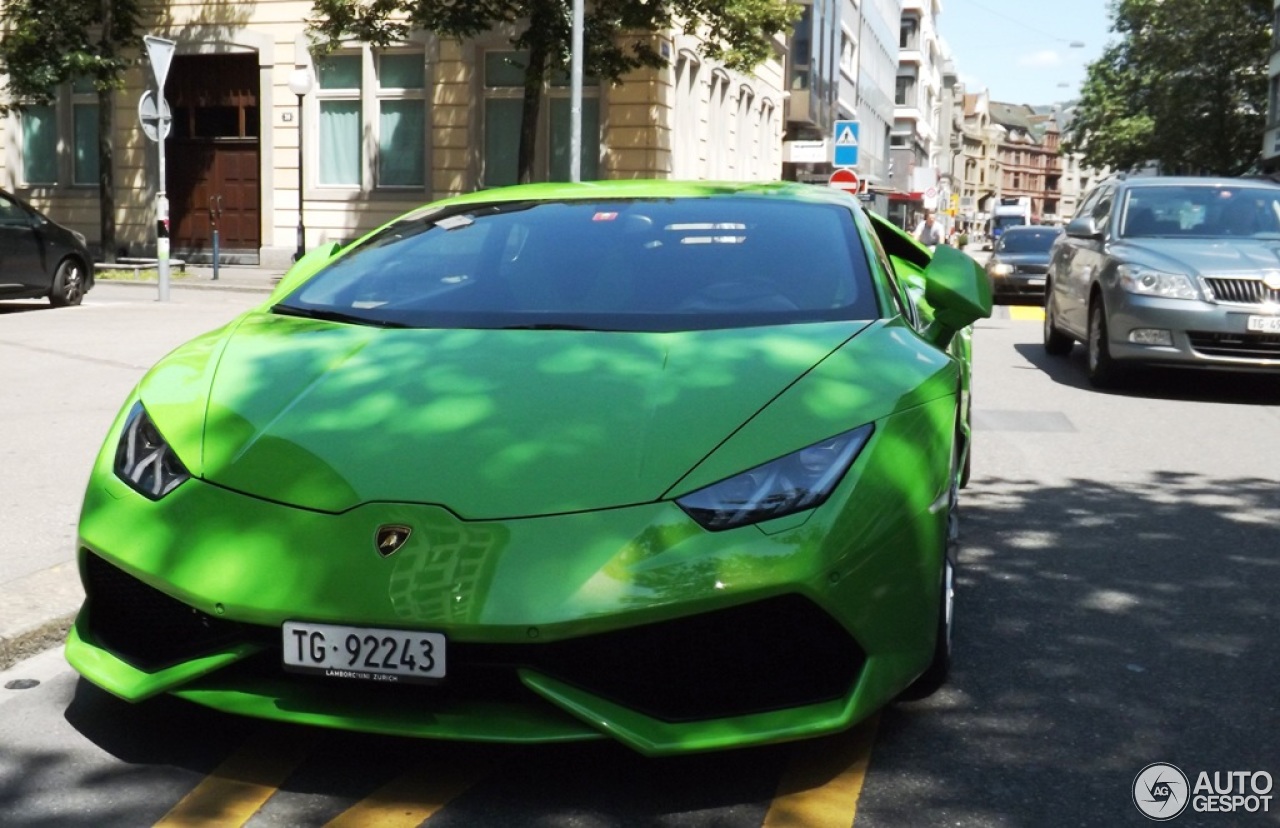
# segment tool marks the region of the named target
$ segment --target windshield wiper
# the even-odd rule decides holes
[[[319,320],[387,328],[401,328],[408,327],[400,323],[384,320],[374,319],[328,308],[303,308],[279,303],[272,307],[272,312],[284,315]]]

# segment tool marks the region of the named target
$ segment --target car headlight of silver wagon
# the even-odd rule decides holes
[[[117,476],[136,491],[152,500],[157,500],[165,496],[190,477],[189,472],[164,439],[139,401],[130,411],[116,451],[114,470]]]
[[[1155,296],[1163,298],[1196,300],[1201,297],[1189,277],[1183,274],[1158,271],[1144,266],[1132,264],[1122,264],[1117,269],[1121,287],[1126,291],[1134,294]]]
[[[697,490],[677,499],[676,503],[694,520],[707,530],[717,531],[740,527],[818,507],[825,502],[871,436],[874,427],[867,424]]]

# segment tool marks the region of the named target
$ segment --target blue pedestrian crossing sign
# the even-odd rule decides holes
[[[854,120],[840,120],[835,122],[834,137],[834,154],[833,165],[837,167],[853,167],[858,165],[859,122]]]

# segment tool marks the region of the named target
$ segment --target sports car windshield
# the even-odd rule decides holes
[[[369,238],[293,292],[274,308],[278,313],[389,327],[671,331],[875,318],[879,313],[867,260],[849,210],[840,206],[772,198],[738,196],[641,200],[502,202],[411,214]]]

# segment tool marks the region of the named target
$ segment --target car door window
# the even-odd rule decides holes
[[[1078,207],[1073,218],[1080,218],[1091,214],[1094,206],[1102,195],[1103,187],[1096,187],[1088,192]]]
[[[915,301],[920,297],[913,296],[900,281],[891,260],[875,230],[862,213],[854,213],[855,221],[858,226],[865,245],[880,268],[886,275],[892,297],[897,310],[917,330],[923,329],[923,324]]]
[[[1114,188],[1110,187],[1100,187],[1098,201],[1092,207],[1089,213],[1092,217],[1097,228],[1103,232],[1108,233],[1113,200]]]
[[[18,204],[5,196],[0,195],[0,226],[11,227],[26,227],[31,225],[27,212]]]

